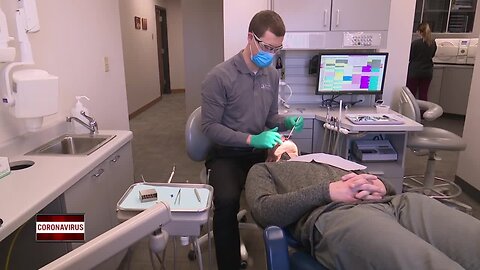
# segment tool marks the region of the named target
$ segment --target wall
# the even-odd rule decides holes
[[[135,1],[125,0],[119,0],[122,35],[123,50],[125,65],[125,74],[128,104],[128,112],[130,114],[136,111],[153,100],[161,96],[161,92],[158,63],[156,27],[155,5],[165,7],[164,1],[148,0]],[[134,15],[143,18],[147,18],[147,30],[139,29],[135,29],[134,24]]]
[[[184,75],[183,38],[183,16],[181,10],[181,1],[175,0],[120,0],[120,11],[122,35],[123,50],[125,61],[125,72],[128,102],[128,112],[131,114],[157,98],[161,96],[158,62],[155,5],[165,8],[167,15],[167,29],[169,53],[170,83],[172,89],[185,89]],[[139,30],[134,28],[134,15],[143,18],[147,18],[148,24],[148,30]]]
[[[251,19],[258,11],[268,9],[270,8],[269,1],[265,0],[254,0],[230,1],[224,0],[225,3],[223,9],[224,14],[223,18],[224,32],[223,43],[224,41],[224,58],[225,60],[230,58],[241,50],[246,46],[247,42],[248,27]]]
[[[185,75],[186,103],[186,113],[189,114],[197,107],[201,105],[201,83],[206,75],[214,66],[223,61],[223,15],[222,8],[223,10],[222,0],[182,0],[183,28],[184,39]]]
[[[94,0],[74,1],[52,0],[37,1],[38,14],[41,28],[40,32],[29,34],[32,45],[34,58],[38,68],[43,69],[59,77],[59,113],[45,118],[44,128],[63,121],[70,111],[75,102],[74,95],[88,95],[92,100],[84,103],[97,120],[101,129],[129,129],[123,60],[118,0],[108,0],[98,1]],[[0,112],[0,144],[26,133],[22,123],[19,119],[13,118],[5,107],[1,105]],[[1,8],[6,14],[9,28],[10,36],[16,36],[14,17],[16,6],[16,1],[2,1]],[[104,57],[109,57],[110,72],[104,72]]]
[[[407,76],[410,48],[415,8],[415,0],[403,0],[401,1],[391,0],[390,18],[386,52],[389,52],[388,64],[387,68],[386,79],[384,86],[383,100],[394,108],[399,101],[400,91],[401,87],[405,85]]]
[[[171,89],[185,89],[185,76],[184,53],[183,28],[183,18],[180,0],[167,0],[166,2],[168,35],[169,51],[170,78],[171,82]]]
[[[480,99],[480,57],[476,57],[474,66],[471,86],[469,95],[469,99],[463,133],[463,138],[467,144],[467,149],[459,154],[458,165],[456,175],[458,176],[477,189],[480,190],[480,168],[478,165],[478,153],[480,153],[480,142],[478,139],[478,132],[480,129],[480,110],[480,106],[477,106],[477,103]]]

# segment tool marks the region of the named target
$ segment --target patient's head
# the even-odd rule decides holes
[[[298,148],[295,143],[291,140],[286,140],[281,144],[277,144],[274,148],[269,150],[268,153],[267,162],[276,162],[280,160],[285,158],[282,158],[282,154],[285,157],[285,152],[291,158],[297,157],[299,155],[298,150]]]

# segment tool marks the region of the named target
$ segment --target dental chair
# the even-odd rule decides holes
[[[209,151],[213,144],[201,130],[201,107],[197,107],[190,115],[186,123],[185,134],[186,148],[188,156],[195,161],[204,162]],[[243,209],[237,213],[237,219],[239,222],[239,229],[258,229],[258,225],[251,223],[245,223],[247,211]],[[240,249],[241,253],[241,266],[244,270],[248,265],[248,253],[241,237],[241,245]],[[201,245],[208,241],[208,243],[213,236],[214,238],[213,232],[209,232],[199,238],[199,245]],[[200,174],[200,181],[203,183],[208,183],[208,173],[204,166]],[[190,260],[195,260],[195,253],[192,248],[188,255]]]
[[[267,266],[267,270],[326,270],[328,269],[318,262],[307,252],[302,249],[301,244],[296,241],[287,231],[277,226],[269,226],[264,231],[263,237],[264,238]],[[291,250],[289,253],[289,246]]]
[[[409,175],[404,177],[404,191],[419,192],[431,197],[439,200],[447,204],[463,210],[468,213],[472,211],[471,207],[453,199],[461,194],[462,190],[457,184],[450,180],[435,176],[435,166],[436,160],[441,160],[438,156],[438,151],[462,151],[466,148],[466,144],[461,137],[449,131],[443,129],[432,127],[424,127],[422,131],[411,132],[408,134],[407,147],[411,149],[416,155],[428,155],[427,166],[424,175]],[[429,121],[435,120],[443,114],[443,109],[437,104],[430,102],[421,100],[417,100],[405,85],[401,92],[399,112],[404,115],[420,123],[423,119]],[[425,111],[421,116],[421,110]]]

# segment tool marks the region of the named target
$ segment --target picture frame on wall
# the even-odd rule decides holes
[[[135,15],[134,20],[135,29],[141,29],[141,18],[136,16]]]
[[[147,30],[147,18],[142,18],[142,28],[143,30]]]

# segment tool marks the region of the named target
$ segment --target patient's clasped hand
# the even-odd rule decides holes
[[[247,199],[253,218],[262,226],[276,225],[288,229],[320,263],[330,269],[467,269],[480,269],[480,221],[475,218],[443,204],[422,194],[410,193],[395,194],[393,187],[389,183],[370,174],[358,174],[329,165],[315,162],[299,162],[294,159],[289,161],[267,162],[254,165],[249,172],[245,188]]]
[[[341,177],[342,181],[332,182],[330,185],[330,195],[333,201],[342,202],[354,202],[360,200],[381,200],[386,193],[386,189],[382,182],[375,175],[350,173]],[[298,157],[299,153],[297,145],[291,140],[282,139],[282,143],[277,145],[268,151],[267,162],[276,162],[282,159],[282,156],[287,155],[288,159]]]

